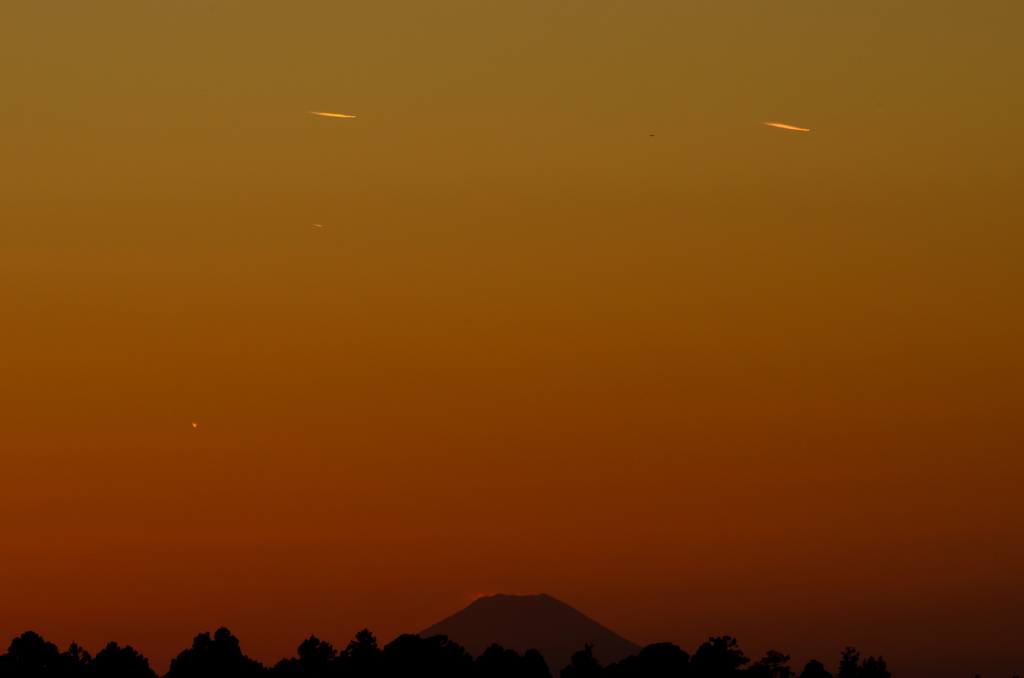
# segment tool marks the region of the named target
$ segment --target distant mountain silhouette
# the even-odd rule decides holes
[[[521,596],[499,594],[478,599],[464,609],[424,630],[419,635],[424,638],[442,634],[466,648],[473,656],[478,656],[489,646],[494,643],[521,653],[533,648],[540,651],[554,676],[569,663],[573,654],[583,649],[585,643],[592,645],[594,654],[603,666],[640,652],[640,646],[620,636],[566,604],[545,594]]]

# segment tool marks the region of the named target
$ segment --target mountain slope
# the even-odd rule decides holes
[[[479,598],[464,609],[424,630],[419,635],[423,637],[444,634],[478,657],[492,642],[521,653],[531,648],[539,650],[547,662],[553,676],[557,678],[559,670],[568,664],[573,653],[583,649],[585,642],[593,645],[595,655],[604,666],[639,652],[640,647],[587,617],[568,605],[545,594],[524,596],[500,595]]]

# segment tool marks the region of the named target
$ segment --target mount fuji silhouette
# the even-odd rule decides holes
[[[474,656],[478,656],[493,643],[523,653],[530,649],[537,649],[542,654],[553,676],[558,676],[559,670],[570,663],[572,654],[583,649],[584,644],[591,644],[595,655],[604,666],[639,652],[640,647],[598,623],[566,604],[545,594],[520,596],[499,594],[477,599],[466,608],[422,631],[418,635],[424,638],[442,634],[464,647]]]

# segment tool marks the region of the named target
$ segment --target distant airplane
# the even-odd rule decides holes
[[[810,131],[809,129],[796,127],[779,123],[765,122],[765,125],[787,130],[800,131]]]
[[[309,111],[310,114],[327,117],[346,118],[354,118],[357,117],[353,115],[349,115],[333,113],[313,111]]]

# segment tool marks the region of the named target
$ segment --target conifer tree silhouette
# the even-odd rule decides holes
[[[788,664],[790,657],[774,650],[769,650],[763,658],[746,669],[746,674],[750,676],[756,676],[759,678],[790,678],[794,675]]]

